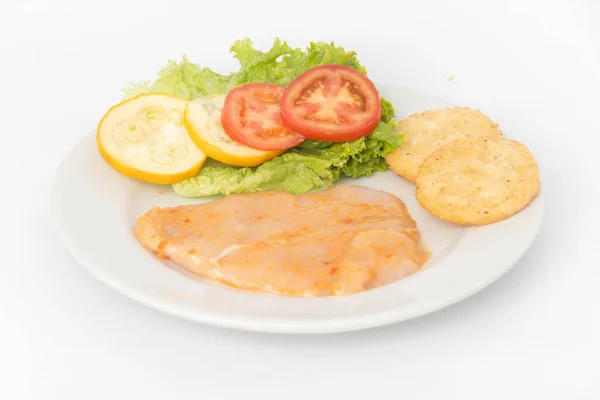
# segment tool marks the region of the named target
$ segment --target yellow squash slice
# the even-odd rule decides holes
[[[187,100],[160,93],[147,93],[132,98],[114,106],[107,112],[100,122],[97,129],[97,141],[99,152],[108,164],[124,175],[144,181],[159,184],[169,184],[178,182],[195,176],[204,163],[207,157],[192,141],[183,122]]]
[[[231,139],[223,129],[221,122],[221,112],[226,98],[222,95],[211,96],[199,98],[188,102],[184,117],[184,123],[194,143],[211,158],[222,163],[234,166],[256,166],[281,154],[285,150],[267,151],[254,149]]]

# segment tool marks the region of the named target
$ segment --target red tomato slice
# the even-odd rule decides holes
[[[281,101],[281,113],[284,123],[294,131],[307,138],[324,141],[335,142],[342,142],[355,140],[370,134],[379,122],[381,115],[381,106],[378,91],[370,80],[363,74],[349,67],[338,65],[321,65],[308,70],[294,79],[284,92]]]
[[[294,147],[306,139],[289,129],[282,121],[280,109],[280,100],[285,87],[276,84],[262,83],[253,83],[235,88],[227,94],[221,116],[221,122],[226,133],[234,140],[253,148],[261,150],[281,150]]]

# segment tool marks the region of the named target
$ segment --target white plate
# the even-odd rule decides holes
[[[174,194],[169,187],[160,187],[126,178],[109,167],[97,153],[94,133],[90,133],[71,151],[58,170],[52,192],[52,208],[60,236],[75,259],[99,279],[120,292],[148,306],[173,315],[212,325],[246,330],[289,333],[322,333],[354,330],[390,324],[429,313],[454,303],[480,290],[497,279],[514,265],[530,246],[540,226],[544,207],[541,194],[522,212],[504,221],[483,227],[463,228],[436,219],[421,208],[415,198],[414,185],[388,171],[351,182],[393,193],[405,202],[433,255],[422,270],[407,278],[386,286],[351,296],[328,298],[287,298],[266,294],[242,292],[197,278],[173,265],[159,261],[136,241],[134,230],[135,219],[153,206],[172,206],[190,203],[203,203],[209,199],[185,199]],[[378,85],[381,94],[395,105],[399,119],[414,112],[448,106],[447,102],[415,92],[391,86]],[[505,136],[524,140],[511,132]]]

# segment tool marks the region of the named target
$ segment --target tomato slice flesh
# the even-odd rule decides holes
[[[285,88],[279,85],[264,83],[254,83],[238,87],[230,91],[226,97],[221,118],[223,129],[233,139],[250,147],[261,150],[284,150],[300,144],[305,138],[292,130],[284,124],[281,116],[280,103],[281,97]]]
[[[374,85],[366,76],[351,68],[339,65],[322,65],[311,69],[297,77],[284,91],[281,101],[281,115],[283,120],[291,129],[308,138],[325,141],[338,142],[355,140],[371,133],[380,120],[381,114],[381,107],[379,95]]]

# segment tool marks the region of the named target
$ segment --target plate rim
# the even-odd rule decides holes
[[[77,141],[66,154],[56,170],[51,186],[50,195],[50,204],[51,222],[62,244],[68,250],[69,256],[101,282],[117,292],[147,307],[168,315],[222,328],[227,328],[248,331],[287,334],[323,334],[356,331],[398,323],[436,312],[455,304],[481,291],[498,280],[519,262],[529,250],[539,235],[540,229],[544,220],[545,210],[544,189],[540,189],[538,194],[523,212],[535,202],[538,209],[539,216],[536,220],[530,236],[524,241],[522,249],[493,274],[476,284],[450,298],[443,298],[409,312],[399,307],[373,314],[356,316],[341,316],[331,321],[298,319],[280,321],[275,318],[261,317],[245,317],[226,315],[219,315],[213,311],[202,313],[189,311],[183,307],[177,310],[176,303],[168,302],[159,297],[140,292],[112,276],[76,248],[70,239],[71,233],[66,232],[66,228],[59,218],[60,212],[59,190],[61,186],[60,178],[69,161],[80,147],[84,147],[86,141],[91,140],[90,136],[95,136],[95,130],[91,130]]]

